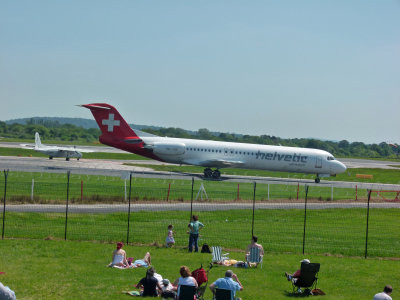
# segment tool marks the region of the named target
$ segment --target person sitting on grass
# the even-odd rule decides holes
[[[285,272],[285,277],[286,277],[288,281],[293,281],[291,282],[296,283],[297,281],[301,276],[301,271],[299,268],[297,271],[292,274],[290,274],[287,272]],[[299,262],[304,263],[310,264],[310,260],[308,259],[303,259],[303,260]]]
[[[144,257],[143,259],[136,260],[132,263],[132,267],[134,268],[139,267],[144,267],[146,268],[151,265],[151,256],[149,252],[147,252]]]
[[[390,296],[392,292],[392,286],[388,285],[387,284],[384,288],[383,292],[374,295],[373,300],[392,300],[392,297]]]
[[[136,286],[136,288],[141,289],[143,289],[141,296],[146,297],[158,297],[159,292],[157,292],[162,290],[162,287],[154,276],[155,271],[153,267],[150,267],[146,272],[146,277],[142,278]]]
[[[112,267],[120,267],[124,268],[129,267],[129,265],[126,256],[126,252],[122,249],[123,245],[123,243],[122,242],[118,242],[115,250],[113,251],[112,256],[112,262],[107,266]]]
[[[248,246],[247,248],[245,257],[245,261],[248,261],[248,258],[250,254],[250,249],[253,248],[258,248],[260,249],[260,253],[261,257],[264,256],[264,250],[262,245],[257,243],[258,239],[258,237],[254,235],[253,234],[251,242]]]
[[[236,291],[242,291],[243,287],[238,278],[236,274],[234,274],[232,270],[227,270],[224,278],[220,278],[218,279],[213,283],[209,287],[213,294],[217,293],[216,292],[216,288],[230,290],[231,292],[231,300],[241,300],[241,298],[237,298],[235,297],[236,293]]]
[[[194,277],[190,276],[192,275],[189,268],[186,266],[181,266],[180,269],[180,275],[182,276],[177,279],[176,280],[173,285],[174,285],[175,289],[177,289],[178,298],[179,298],[180,290],[180,285],[195,286],[197,290],[198,286],[198,284]]]
[[[8,286],[4,286],[0,281],[0,299],[3,300],[15,300],[16,298],[14,291],[12,291]]]
[[[169,298],[175,299],[176,298],[176,294],[175,289],[168,279],[163,279],[162,284],[162,290],[161,297],[164,298],[168,299]]]

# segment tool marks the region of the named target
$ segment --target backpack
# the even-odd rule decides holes
[[[201,253],[211,253],[210,249],[208,245],[208,243],[207,245],[206,243],[202,245]]]
[[[192,277],[194,277],[197,282],[199,286],[203,283],[208,281],[208,279],[206,271],[201,267],[202,268],[197,269],[193,271],[192,272]]]

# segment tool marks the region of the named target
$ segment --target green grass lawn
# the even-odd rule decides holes
[[[307,215],[305,243],[305,249],[307,253],[336,255],[361,256],[365,255],[366,227],[366,209],[334,209],[308,210]],[[280,252],[302,253],[303,245],[304,209],[260,209],[256,206],[254,218],[254,233],[264,245],[267,251]],[[154,206],[154,211],[136,211],[133,206],[130,217],[129,241],[141,244],[152,245],[164,245],[168,225],[173,223],[174,227],[176,244],[183,247],[187,244],[187,225],[190,218],[190,211],[158,211],[166,206],[158,207]],[[252,209],[212,211],[192,212],[199,215],[200,219],[206,226],[201,232],[200,243],[207,243],[211,245],[220,245],[229,249],[241,249],[250,239],[252,232]],[[128,213],[90,213],[84,214],[74,213],[70,211],[68,215],[67,228],[67,240],[90,240],[112,242],[120,240],[127,241],[128,221]],[[43,239],[47,238],[64,239],[65,235],[65,213],[46,212],[44,208],[41,213],[28,213],[6,212],[5,236],[9,238],[24,238]],[[368,238],[368,255],[379,257],[400,257],[400,209],[371,209],[370,214]]]
[[[17,172],[9,171],[7,179],[7,203],[64,203],[66,199],[67,185],[67,175],[63,173],[41,173]],[[72,203],[125,203],[125,183],[127,186],[129,192],[129,182],[118,177],[90,175],[71,174],[70,178],[69,197]],[[133,173],[131,197],[133,201],[151,201],[155,202],[176,201],[190,202],[192,185],[191,180],[157,179],[153,179],[137,177]],[[208,201],[227,202],[238,201],[253,201],[254,187],[253,183],[239,183],[220,181],[203,181],[196,178],[194,186],[194,198],[196,198],[201,184],[203,184],[207,193]],[[256,187],[256,201],[303,201],[305,196],[305,186],[290,185],[284,184],[263,184],[259,183]],[[329,185],[309,186],[308,199],[316,201],[356,201],[356,190],[348,188],[334,188],[332,198],[332,189]],[[367,197],[367,189],[357,189],[357,200],[365,201]],[[4,172],[0,173],[0,191],[4,191]],[[393,200],[395,193],[387,193],[384,197]],[[32,191],[32,180],[34,188],[33,199],[31,199]],[[373,199],[380,199],[375,193]],[[206,199],[205,194],[202,199]]]
[[[130,296],[122,294],[122,291],[133,290],[133,286],[146,274],[144,268],[121,270],[106,267],[110,260],[114,244],[72,241],[36,240],[6,240],[0,240],[0,271],[5,272],[0,281],[14,290],[18,299],[130,299]],[[397,287],[400,280],[400,260],[366,259],[355,257],[344,257],[290,254],[278,254],[267,250],[262,268],[251,269],[233,268],[245,288],[237,295],[247,300],[274,299],[292,299],[291,285],[283,275],[285,271],[293,272],[299,267],[301,258],[307,257],[313,262],[318,262],[322,265],[319,274],[318,287],[327,294],[322,299],[372,299],[374,294],[381,291],[386,284],[391,284],[394,288],[393,298],[397,299],[400,293]],[[179,277],[179,266],[186,265],[192,270],[198,268],[202,263],[205,267],[211,260],[211,254],[187,253],[185,249],[176,248],[170,249],[154,247],[145,247],[125,245],[128,257],[142,258],[147,250],[152,253],[152,263],[158,273],[172,281]],[[216,266],[209,271],[209,283],[223,276],[228,267]],[[234,259],[243,260],[243,252],[231,252],[229,256]],[[208,289],[204,299],[211,300],[211,293]]]

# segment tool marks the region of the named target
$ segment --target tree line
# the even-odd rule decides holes
[[[312,148],[325,150],[336,156],[341,157],[378,158],[399,158],[400,152],[399,146],[395,144],[389,144],[384,142],[377,144],[365,144],[361,142],[351,142],[344,140],[338,142],[330,141],[323,141],[316,139],[305,138],[285,139],[274,136],[266,135],[255,136],[251,135],[241,135],[229,133],[214,133],[205,128],[200,129],[196,132],[190,132],[180,128],[161,128],[157,129],[144,129],[144,131],[155,135],[182,138],[198,139],[244,143],[288,146]],[[98,128],[92,128],[86,129],[80,126],[76,126],[71,124],[61,124],[57,121],[30,119],[26,125],[14,123],[15,124],[8,124],[0,121],[0,136],[9,138],[26,139],[34,139],[34,133],[38,131],[43,140],[63,141],[74,142],[78,141],[83,142],[97,142],[98,138],[101,133]]]

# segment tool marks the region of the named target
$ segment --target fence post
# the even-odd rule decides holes
[[[124,199],[126,202],[127,198],[127,191],[126,182],[126,178],[124,181]]]
[[[239,201],[240,197],[240,185],[238,182],[237,191],[237,201]]]
[[[299,184],[298,182],[297,191],[297,202],[299,198]]]
[[[83,201],[83,180],[81,180],[81,204]]]
[[[270,200],[270,185],[268,182],[268,190],[267,199]]]
[[[167,196],[167,203],[169,201],[169,197],[170,193],[171,183],[169,183],[168,191]]]
[[[193,200],[194,184],[194,177],[192,177],[192,183],[191,198],[191,203],[190,214],[190,218],[189,223],[192,219],[192,214]]]
[[[33,203],[34,195],[34,179],[32,178],[31,193],[31,200]]]
[[[333,189],[333,183],[331,186],[331,201],[333,201],[333,191],[334,187]]]
[[[357,184],[355,187],[355,193],[356,199],[355,199],[357,202]]]
[[[305,248],[305,242],[306,230],[307,208],[307,202],[308,192],[308,188],[309,188],[307,184],[305,187],[305,206],[304,221],[303,238],[303,250],[302,252],[304,256]]]
[[[129,187],[129,193],[128,214],[128,222],[127,235],[127,239],[126,243],[128,244],[129,243],[130,225],[130,221],[131,203],[131,195],[132,177],[132,172],[130,172],[130,176],[129,178],[130,182]],[[125,181],[125,192],[126,190],[126,179]]]
[[[256,182],[254,182],[254,186],[253,201],[253,208],[252,223],[252,238],[254,235],[254,220],[255,210],[255,206],[256,190]]]
[[[371,190],[368,190],[368,198],[367,211],[367,215],[366,232],[366,236],[365,253],[365,258],[367,258],[367,254],[368,240],[369,223],[369,218],[370,202]]]
[[[5,225],[5,220],[6,202],[6,198],[7,184],[7,180],[9,169],[6,170],[8,171],[4,170],[5,181],[4,190],[3,211],[3,215],[2,232],[2,238],[4,241]]]
[[[66,207],[65,224],[65,241],[67,238],[67,229],[68,215],[69,199],[69,191],[70,175],[70,171],[68,171],[67,174],[67,196]]]

